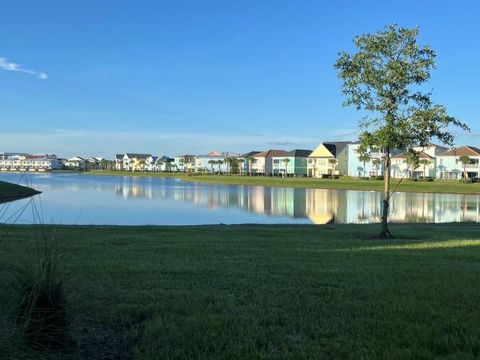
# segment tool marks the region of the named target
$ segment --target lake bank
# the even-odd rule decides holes
[[[475,224],[446,224],[442,225],[392,225],[392,232],[399,238],[388,242],[372,238],[379,230],[379,225],[275,226],[260,225],[163,227],[75,226],[0,226],[2,241],[0,257],[3,270],[19,263],[24,265],[34,261],[37,235],[56,236],[56,249],[65,261],[69,314],[74,319],[73,334],[78,343],[94,352],[121,353],[140,359],[159,358],[425,358],[443,357],[472,359],[480,356],[480,339],[478,332],[480,313],[478,278],[480,271],[480,227]],[[0,285],[2,311],[16,302],[8,271],[2,271]]]
[[[191,175],[175,173],[126,172],[118,171],[91,171],[83,174],[90,175],[117,176],[135,176],[159,178],[177,178],[186,181],[216,184],[258,186],[283,187],[325,189],[349,190],[372,191],[383,191],[383,180],[368,180],[351,178],[329,179],[297,178],[289,178],[258,176],[213,175]],[[437,193],[464,194],[480,194],[480,183],[441,182],[443,181],[427,182],[420,182],[409,180],[403,180],[395,191],[402,192]],[[397,179],[393,179],[392,186],[394,190]]]
[[[0,181],[0,203],[4,203],[28,197],[35,195],[40,194],[40,192],[34,189],[16,184],[3,181]]]

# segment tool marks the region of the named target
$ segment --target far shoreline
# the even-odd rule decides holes
[[[241,175],[199,175],[195,174],[154,172],[138,172],[94,170],[80,173],[87,175],[112,176],[124,176],[162,178],[173,178],[188,182],[194,182],[212,184],[277,187],[334,190],[375,191],[383,192],[383,180],[375,180],[354,178],[326,179],[302,177],[292,177],[284,178],[280,177],[259,175],[255,176]],[[480,183],[466,183],[455,181],[434,181],[430,182],[418,181],[414,181],[410,179],[404,179],[394,192],[429,193],[454,194],[467,195],[480,195]],[[392,184],[392,189],[395,189],[397,179],[393,179]]]
[[[224,185],[257,186],[314,189],[339,190],[366,191],[383,192],[383,180],[378,180],[344,177],[337,179],[328,179],[301,177],[291,177],[285,178],[273,176],[255,175],[256,176],[240,175],[217,175],[158,172],[136,172],[104,170],[81,171],[67,170],[54,170],[47,172],[28,172],[28,174],[73,174],[84,175],[134,177],[163,178],[172,178],[187,182]],[[480,195],[480,183],[466,183],[458,181],[415,181],[411,179],[404,179],[396,189],[396,179],[393,179],[392,188],[397,192],[402,192],[428,194],[437,194]],[[12,172],[0,172],[0,174],[24,174],[20,172]]]

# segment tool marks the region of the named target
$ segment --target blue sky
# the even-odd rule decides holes
[[[339,50],[351,50],[354,35],[377,31],[394,22],[407,27],[420,26],[419,43],[429,43],[437,53],[437,67],[430,82],[434,101],[445,105],[452,115],[468,123],[472,129],[472,134],[458,133],[458,144],[480,145],[478,107],[480,96],[480,5],[475,1],[315,1],[249,0],[75,1],[17,1],[1,3],[0,70],[0,151],[53,152],[63,156],[104,156],[112,158],[114,154],[129,151],[174,155],[184,153],[206,153],[213,150],[239,152],[272,148],[313,148],[322,141],[355,139],[360,114],[352,109],[342,107],[341,83],[332,67]]]

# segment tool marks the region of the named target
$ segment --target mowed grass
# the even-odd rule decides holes
[[[472,359],[480,357],[480,226],[473,224],[443,225],[393,225],[392,232],[399,238],[393,241],[378,240],[372,237],[379,231],[378,225],[278,226],[256,225],[173,227],[25,226],[1,226],[0,263],[4,271],[14,264],[34,262],[37,233],[56,234],[58,250],[62,255],[67,276],[68,308],[77,345],[74,355],[79,358],[110,358],[161,359],[183,358],[274,359],[434,359]],[[10,319],[17,299],[8,272],[2,271],[0,280],[1,308]]]
[[[180,178],[184,181],[223,184],[261,186],[290,187],[311,188],[352,190],[383,191],[384,184],[382,180],[369,180],[354,178],[326,179],[306,178],[287,178],[263,176],[209,175],[189,175],[182,173],[168,173],[136,172],[110,171],[92,171],[85,174],[95,175],[116,176],[132,176]],[[407,179],[402,181],[397,188],[398,179],[392,179],[392,190],[407,192],[453,193],[461,193],[480,194],[480,183],[466,183],[455,181],[418,182]]]

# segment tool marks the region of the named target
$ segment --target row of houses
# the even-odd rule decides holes
[[[249,175],[321,177],[345,176],[356,177],[372,177],[383,176],[383,152],[378,149],[372,149],[365,158],[359,155],[359,142],[344,141],[342,142],[325,142],[318,145],[314,150],[296,149],[289,151],[274,149],[263,151],[251,151],[245,154],[211,152],[205,155],[196,155],[188,154],[172,157],[133,153],[117,154],[113,162],[100,157],[83,158],[78,156],[66,159],[60,158],[53,154],[0,153],[0,171],[46,171],[58,169],[86,170],[109,169],[128,171],[218,173],[236,173]],[[419,160],[415,166],[408,162],[406,154],[398,151],[393,154],[391,161],[391,175],[395,178],[412,178],[427,177],[441,179],[479,178],[480,172],[480,149],[473,146],[464,146],[452,149],[433,144],[415,147]]]
[[[364,177],[376,177],[383,176],[383,161],[384,153],[378,149],[372,149],[363,159],[359,153],[359,142],[345,141],[341,142],[323,142],[313,150],[297,149],[289,151],[273,149],[265,151],[252,151],[245,154],[212,152],[205,155],[195,155],[189,154],[173,157],[129,153],[116,155],[115,164],[115,170],[138,171],[158,171],[179,172],[232,173],[255,175],[280,176],[330,177],[337,176]],[[414,166],[408,162],[406,154],[400,151],[394,152],[391,161],[391,173],[393,178],[412,178],[427,177],[441,179],[462,179],[466,174],[469,179],[479,177],[480,149],[472,146],[463,146],[456,149],[449,149],[445,147],[433,144],[412,149],[417,152],[419,162]],[[462,157],[468,157],[467,163],[462,162]]]
[[[86,159],[77,156],[70,158],[59,158],[54,154],[37,154],[15,153],[0,153],[0,171],[20,171],[41,172],[64,169],[75,170],[82,170],[82,171],[99,169],[103,168],[105,159],[98,157],[94,157]]]

